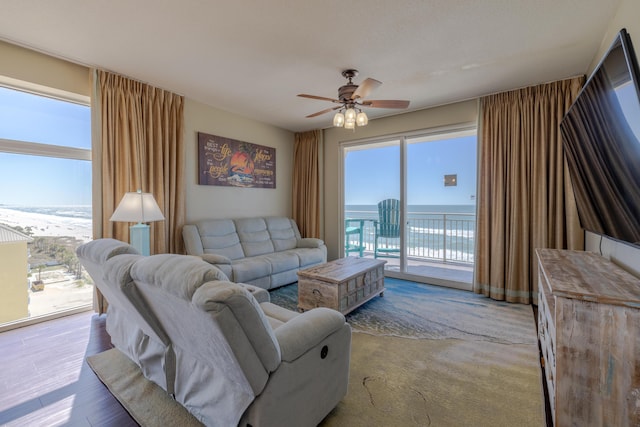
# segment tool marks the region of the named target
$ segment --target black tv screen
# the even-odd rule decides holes
[[[628,33],[623,29],[619,33],[608,51],[585,85],[560,124],[564,148],[581,224],[586,230],[631,244],[640,246],[640,95],[638,66]]]

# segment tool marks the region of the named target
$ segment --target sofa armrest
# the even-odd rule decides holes
[[[183,226],[182,233],[183,239],[185,246],[186,253],[189,255],[200,255],[204,253],[202,242],[197,226],[192,224],[188,224]]]
[[[275,335],[280,347],[282,361],[288,362],[292,362],[301,356],[309,350],[320,343],[326,338],[341,328],[345,326],[345,319],[343,315],[337,311],[327,308],[319,307],[303,313],[293,318],[275,330]]]
[[[298,239],[296,248],[319,248],[323,246],[324,246],[324,241],[320,239],[316,238],[300,238],[302,239]]]
[[[232,264],[231,260],[227,257],[222,255],[214,254],[202,254],[200,255],[199,255],[203,260],[211,264]]]

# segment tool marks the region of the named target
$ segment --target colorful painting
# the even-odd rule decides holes
[[[275,148],[264,146],[199,132],[198,136],[199,158],[199,185],[211,185],[262,188],[275,188],[276,182],[276,157]]]

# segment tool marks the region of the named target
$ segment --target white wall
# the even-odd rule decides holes
[[[186,98],[184,111],[185,121],[185,159],[186,223],[202,219],[215,218],[231,218],[274,215],[283,216],[291,216],[292,208],[291,185],[292,172],[294,133],[285,130],[204,105]],[[275,148],[276,152],[276,189],[243,188],[201,185],[198,184],[198,153],[197,132],[202,132]]]
[[[599,51],[593,59],[588,74],[589,76],[598,64],[620,29],[625,28],[629,34],[637,57],[640,57],[640,1],[636,0],[622,0],[616,15],[609,25],[606,33],[603,37]],[[585,246],[586,250],[597,252],[602,254],[627,270],[640,277],[640,248],[619,242],[606,238],[601,239],[601,237],[588,232],[586,233]]]
[[[380,136],[472,122],[477,122],[477,100],[472,100],[439,107],[373,120],[365,127],[356,129],[355,132],[341,128],[329,128],[324,130],[324,202],[323,219],[324,239],[328,248],[328,259],[336,259],[339,255],[339,249],[342,245],[340,237],[340,213],[342,209],[340,175],[341,171],[340,143],[350,141]]]

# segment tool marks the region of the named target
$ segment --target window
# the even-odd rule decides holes
[[[344,256],[376,257],[386,260],[386,275],[469,289],[472,280],[474,261],[476,166],[476,130],[473,124],[393,136],[383,139],[342,144],[344,188]]]
[[[0,86],[0,203],[0,325],[12,324],[65,311],[90,308],[94,289],[91,280],[83,271],[75,255],[76,247],[92,238],[91,187],[91,129],[89,100],[75,95],[53,97],[48,94]]]

